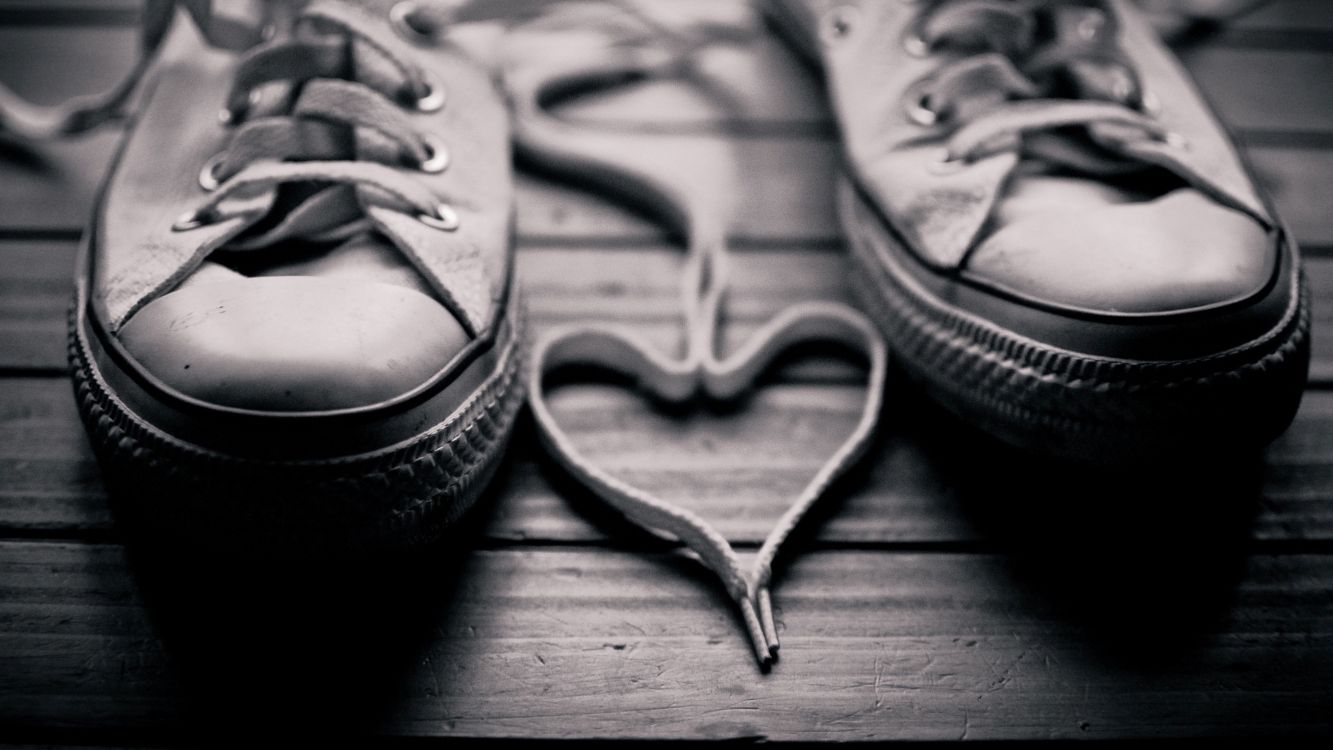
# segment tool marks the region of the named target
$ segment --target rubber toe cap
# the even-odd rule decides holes
[[[1271,280],[1277,259],[1273,239],[1254,219],[1218,204],[1192,189],[1181,189],[1149,202],[1104,203],[1093,196],[1082,202],[1076,181],[1028,180],[1019,192],[1001,213],[1002,226],[973,253],[966,268],[972,276],[1026,298],[1061,307],[1102,314],[1160,315],[1219,306],[1244,300],[1260,292]]]
[[[186,396],[218,406],[270,412],[317,412],[371,406],[410,392],[432,378],[467,344],[469,337],[449,311],[432,298],[409,288],[357,280],[302,277],[265,277],[187,286],[145,304],[118,333],[124,349],[152,376]]]

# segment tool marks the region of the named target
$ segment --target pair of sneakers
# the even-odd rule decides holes
[[[143,522],[299,547],[375,545],[434,537],[472,504],[495,471],[523,400],[524,335],[513,270],[514,241],[508,112],[490,77],[438,34],[448,15],[412,1],[240,3],[260,15],[229,15],[226,3],[151,1],[137,116],[102,190],[82,253],[69,342],[78,404],[112,490],[132,500]],[[1300,399],[1308,358],[1308,306],[1295,247],[1201,98],[1134,8],[1123,0],[1053,2],[770,0],[762,8],[774,27],[823,72],[844,148],[838,207],[856,266],[855,286],[902,366],[940,403],[1006,441],[1051,457],[1120,465],[1265,444],[1289,423]],[[37,135],[83,128],[125,104],[121,91],[114,99],[48,120],[6,98],[4,126]]]

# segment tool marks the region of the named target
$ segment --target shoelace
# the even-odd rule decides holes
[[[215,29],[209,22],[209,10],[207,0],[145,0],[141,17],[139,55],[134,65],[121,82],[105,93],[74,98],[57,106],[44,106],[30,103],[0,83],[0,130],[30,141],[60,138],[96,129],[107,123],[123,119],[131,107],[130,102],[138,91],[138,85],[170,29],[178,4],[185,8],[211,44],[220,48],[241,49],[259,41],[257,29],[249,34],[236,34],[234,29],[223,27]]]
[[[704,42],[674,36],[653,48],[640,47],[591,61],[580,69],[541,70],[533,77],[508,79],[516,110],[515,135],[520,152],[559,171],[570,172],[622,194],[636,195],[659,208],[686,240],[687,253],[681,283],[684,353],[675,358],[661,353],[632,332],[611,324],[579,326],[549,333],[535,344],[529,386],[529,403],[541,437],[551,455],[590,490],[637,525],[676,537],[717,575],[738,607],[760,666],[773,660],[780,648],[771,595],[772,564],[800,520],[825,495],[829,485],[863,454],[873,435],[881,409],[888,362],[888,350],[872,324],[861,314],[841,304],[815,302],[792,305],[767,322],[734,352],[719,356],[719,335],[729,275],[724,218],[711,206],[678,185],[600,156],[597,142],[572,138],[571,126],[549,115],[542,106],[549,92],[571,88],[608,88],[639,77],[672,75],[686,68],[680,57]],[[619,372],[660,400],[679,403],[701,396],[724,401],[738,400],[776,356],[795,345],[812,343],[835,344],[864,353],[869,367],[863,410],[853,431],[813,477],[764,540],[751,566],[745,566],[728,541],[700,516],[615,477],[584,455],[561,427],[548,404],[543,384],[549,372],[572,365]]]
[[[639,527],[668,534],[687,546],[720,580],[739,610],[760,667],[775,659],[780,645],[773,609],[772,565],[802,519],[864,452],[874,434],[882,407],[889,354],[875,327],[857,311],[834,303],[803,303],[788,307],[762,326],[732,354],[717,355],[728,278],[725,225],[716,210],[670,184],[573,143],[570,125],[551,116],[542,105],[557,91],[608,88],[652,76],[690,76],[693,52],[729,34],[692,34],[664,27],[628,4],[614,6],[640,21],[639,28],[607,18],[607,6],[566,8],[529,24],[557,30],[594,22],[619,36],[606,55],[577,67],[506,77],[515,109],[515,134],[517,151],[553,170],[654,205],[687,241],[681,287],[684,352],[675,358],[659,352],[631,331],[612,324],[583,325],[551,331],[535,343],[528,385],[529,402],[540,437],[552,457],[594,494]],[[795,344],[834,343],[863,352],[868,362],[866,399],[855,428],[813,476],[766,537],[748,568],[725,538],[702,517],[610,474],[585,455],[560,425],[547,400],[544,383],[550,374],[565,367],[595,368],[621,374],[660,401],[679,403],[701,395],[720,400],[738,400],[773,358]],[[995,135],[1090,122],[1124,124],[1129,130],[1160,134],[1157,124],[1121,103],[1137,88],[1106,102],[1075,102],[1079,109],[1048,107],[1046,102],[1020,103],[954,132],[949,160],[953,161],[990,142]],[[947,70],[932,96],[964,115],[966,92],[976,93],[989,74],[974,63],[962,62]],[[919,41],[926,46],[943,41],[950,25],[988,35],[986,8],[962,8],[963,16]],[[1036,85],[1007,60],[990,68],[1006,72],[1014,83],[1006,92],[1036,94]],[[1074,47],[1034,58],[1043,66],[1073,63],[1083,49]],[[995,6],[1003,3],[951,0],[932,7],[926,17],[947,5]],[[1004,10],[1029,12],[1032,4]]]
[[[249,49],[263,40],[264,27],[220,15],[208,0],[145,0],[141,18],[140,54],[131,70],[117,86],[102,94],[78,97],[56,106],[33,105],[0,82],[0,131],[31,141],[59,138],[93,130],[107,123],[124,119],[132,108],[138,85],[170,28],[178,6],[186,9],[211,46],[238,51]],[[1186,36],[1191,30],[1216,28],[1268,1],[1264,0],[1138,0],[1160,31],[1176,36]],[[404,0],[393,7],[390,18],[403,36],[433,43],[460,8],[460,3],[450,0],[437,3]],[[461,9],[465,14],[494,19],[513,11],[506,6],[476,12],[469,6]],[[926,40],[918,37],[907,42],[919,52]],[[706,29],[712,35],[725,29]]]
[[[992,152],[1021,145],[1026,153],[1070,168],[1102,172],[1124,167],[1113,159],[1099,158],[1095,149],[1075,148],[1048,136],[1065,128],[1086,127],[1094,141],[1124,141],[1147,137],[1184,148],[1183,138],[1169,131],[1151,115],[1156,104],[1144,93],[1133,65],[1118,47],[1114,14],[1099,0],[934,0],[924,5],[903,44],[915,56],[939,55],[943,61],[936,70],[910,87],[904,105],[911,120],[947,133],[939,164],[940,169],[959,168]]]
[[[55,108],[33,106],[0,86],[0,128],[31,139],[62,137],[91,129],[126,116],[139,83],[166,36],[178,7],[184,7],[211,46],[245,51],[220,117],[224,124],[237,128],[226,149],[201,167],[199,186],[209,194],[197,208],[180,217],[172,228],[183,232],[225,218],[223,203],[293,183],[310,183],[323,186],[283,207],[285,214],[261,233],[231,242],[230,249],[247,249],[294,237],[320,242],[340,239],[368,228],[356,198],[412,214],[427,225],[449,232],[458,228],[458,214],[412,176],[411,170],[437,174],[447,168],[450,155],[444,142],[420,132],[406,111],[434,112],[445,104],[444,86],[408,60],[403,41],[354,5],[334,0],[316,0],[300,10],[283,39],[266,39],[273,27],[217,16],[206,0],[149,0],[145,8],[140,59],[121,84],[104,95],[75,100]],[[409,39],[423,23],[436,32],[448,17],[448,9],[415,2],[401,5],[392,20]],[[272,3],[267,10],[279,13],[285,6]]]
[[[438,174],[449,166],[448,148],[438,138],[423,134],[406,111],[435,112],[445,104],[444,86],[408,60],[402,39],[352,5],[327,0],[317,0],[300,11],[288,37],[267,42],[248,50],[238,65],[233,86],[219,118],[237,129],[227,148],[204,165],[198,182],[212,194],[196,210],[181,217],[175,228],[185,230],[222,218],[224,200],[292,183],[314,183],[327,186],[299,200],[276,227],[231,245],[235,249],[265,245],[295,235],[320,242],[340,239],[368,228],[370,222],[359,213],[356,196],[414,215],[423,223],[448,232],[458,228],[458,216],[451,206],[438,200],[409,170]],[[277,98],[260,94],[276,84]]]

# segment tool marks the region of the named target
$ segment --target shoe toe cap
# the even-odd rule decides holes
[[[1252,218],[1218,204],[1192,189],[1181,189],[1151,201],[1085,207],[1072,201],[1048,203],[1050,210],[1015,216],[978,247],[968,262],[967,273],[992,285],[1042,303],[1094,313],[1156,315],[1213,307],[1243,300],[1261,291],[1271,280],[1277,257],[1273,238]]]
[[[185,286],[149,302],[122,327],[117,336],[127,353],[160,382],[186,396],[217,406],[269,412],[301,412],[342,410],[374,405],[410,392],[441,371],[470,339],[449,311],[437,301],[413,289],[373,282],[296,276],[252,278]]]

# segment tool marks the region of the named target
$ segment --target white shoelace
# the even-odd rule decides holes
[[[328,242],[366,229],[366,222],[340,185],[362,188],[367,199],[416,216],[426,224],[449,232],[457,227],[457,214],[414,178],[412,171],[439,172],[448,167],[448,150],[441,141],[420,134],[404,110],[410,108],[431,112],[444,104],[443,86],[407,60],[402,41],[353,5],[335,0],[316,0],[299,9],[291,36],[267,41],[259,19],[228,19],[217,15],[205,0],[147,0],[140,57],[123,83],[104,95],[73,100],[57,107],[35,107],[0,85],[0,129],[31,140],[69,136],[127,116],[142,77],[166,37],[178,7],[184,7],[210,46],[244,51],[222,119],[237,130],[226,149],[200,168],[200,186],[210,194],[175,224],[181,232],[225,218],[220,208],[227,199],[295,182],[319,183],[328,186],[304,199],[271,231],[233,243],[235,247],[265,246],[299,234],[302,238]],[[276,81],[298,96],[274,106],[254,107],[259,89]],[[369,53],[375,60],[354,79],[347,76],[349,43]],[[355,148],[349,151],[349,134],[355,134]]]
[[[529,403],[544,444],[555,459],[593,493],[639,526],[676,537],[719,577],[739,609],[759,664],[768,665],[780,648],[771,595],[772,563],[803,517],[825,495],[830,484],[862,455],[872,438],[881,410],[889,351],[875,328],[862,314],[840,303],[814,302],[791,305],[764,324],[733,353],[718,356],[719,336],[729,273],[724,216],[661,179],[578,150],[567,137],[569,124],[556,120],[543,109],[544,93],[568,86],[616,82],[678,69],[678,54],[687,54],[692,44],[668,38],[665,60],[660,49],[640,49],[591,62],[585,71],[546,72],[509,80],[516,110],[515,132],[518,149],[537,161],[587,177],[619,192],[644,197],[677,220],[672,228],[688,239],[681,285],[684,353],[676,358],[659,352],[633,332],[611,323],[581,325],[550,333],[536,342],[529,384]],[[574,365],[627,375],[638,387],[660,401],[678,403],[701,397],[731,402],[740,399],[775,358],[798,344],[837,344],[864,353],[869,368],[864,405],[855,428],[813,476],[766,537],[748,569],[726,538],[702,517],[613,475],[583,453],[562,427],[548,404],[544,380],[555,370]]]

